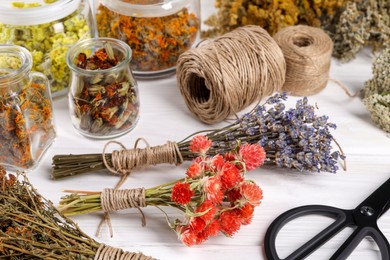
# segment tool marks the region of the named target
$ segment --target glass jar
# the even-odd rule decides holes
[[[130,67],[131,55],[131,49],[127,44],[119,40],[110,38],[96,38],[81,41],[70,48],[67,54],[67,63],[72,72],[71,85],[69,96],[69,105],[72,122],[75,128],[82,134],[89,137],[102,139],[115,137],[127,133],[135,127],[139,117],[139,107],[138,88]]]
[[[67,93],[70,77],[70,71],[66,64],[66,52],[71,45],[81,39],[90,38],[94,31],[91,12],[87,0],[34,0],[34,2],[28,1],[0,0],[0,44],[14,44],[24,47],[30,51],[33,57],[33,71],[41,72],[46,75],[50,82],[52,97],[63,96]]]
[[[149,78],[166,76],[172,74],[175,70],[176,63],[180,54],[191,48],[199,37],[200,29],[200,0],[99,0],[96,17],[99,36],[115,38],[119,39],[128,43],[132,50],[133,54],[131,66],[134,73],[137,78]]]
[[[53,120],[53,114],[49,83],[47,79],[43,74],[36,72],[31,72],[32,64],[32,57],[29,51],[22,47],[11,45],[0,45],[0,154],[0,164],[7,168],[16,169],[31,169],[35,167],[47,149],[53,142],[56,135]]]

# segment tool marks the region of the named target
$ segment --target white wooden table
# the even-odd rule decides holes
[[[390,177],[390,136],[376,127],[370,119],[368,112],[360,99],[348,97],[340,87],[330,81],[328,85],[320,94],[309,97],[309,103],[318,105],[320,114],[326,114],[338,127],[333,133],[347,155],[347,171],[340,170],[337,174],[325,173],[302,173],[266,167],[250,172],[248,176],[259,184],[264,192],[263,204],[256,208],[252,224],[241,227],[241,231],[232,238],[228,238],[221,235],[210,239],[202,245],[189,248],[183,245],[167,225],[164,215],[158,209],[151,207],[145,209],[147,225],[142,228],[139,212],[135,210],[122,211],[111,215],[114,232],[113,239],[109,235],[106,225],[100,237],[95,237],[96,228],[101,218],[101,214],[92,214],[73,218],[85,232],[100,242],[129,251],[139,251],[159,259],[228,259],[265,259],[263,248],[264,235],[269,225],[278,215],[294,207],[310,204],[322,204],[350,209],[356,206],[381,184]],[[198,130],[216,128],[226,123],[209,126],[201,123],[187,109],[177,87],[176,78],[172,77],[159,80],[138,80],[141,103],[141,118],[135,129],[128,134],[116,139],[131,148],[138,137],[145,137],[151,145],[163,144],[168,140],[177,141]],[[50,179],[51,159],[56,154],[101,152],[106,141],[91,140],[80,135],[73,129],[68,112],[67,97],[54,100],[55,119],[58,136],[56,141],[44,157],[38,168],[29,174],[29,178],[42,195],[57,204],[60,197],[65,195],[61,190],[68,189],[100,191],[107,187],[113,187],[119,178],[102,173],[91,173],[56,181]],[[374,58],[369,49],[360,53],[358,57],[350,63],[342,64],[334,60],[331,69],[331,77],[341,81],[353,92],[358,91],[371,76],[371,64]],[[179,167],[163,165],[136,172],[126,181],[123,188],[150,187],[183,177],[188,162]],[[291,251],[301,243],[307,234],[313,234],[330,222],[326,217],[308,217],[287,227],[283,232],[283,238],[277,241],[281,256]],[[378,250],[372,241],[368,240],[359,246],[350,259],[379,259]],[[309,259],[327,259],[349,232],[337,236]],[[379,226],[388,239],[390,239],[390,212],[380,217]],[[202,0],[202,18],[207,17],[212,11],[213,1]],[[168,214],[174,219],[181,216],[177,211],[167,209]],[[288,106],[294,105],[297,98],[291,96],[287,102]]]

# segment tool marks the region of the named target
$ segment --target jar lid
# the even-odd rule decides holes
[[[35,25],[47,23],[58,20],[69,15],[78,9],[77,8],[80,4],[81,0],[59,0],[55,1],[41,0],[26,0],[22,1],[8,0],[0,0],[0,23],[25,26],[28,25]]]
[[[122,15],[136,17],[158,17],[171,15],[176,13],[185,7],[192,0],[101,0],[99,2],[112,11],[113,11]]]

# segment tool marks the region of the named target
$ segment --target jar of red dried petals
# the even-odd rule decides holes
[[[131,55],[131,49],[127,44],[119,40],[110,38],[85,39],[71,47],[67,53],[67,63],[72,72],[71,82],[69,96],[69,105],[72,122],[75,128],[82,134],[89,137],[102,139],[115,137],[125,134],[135,127],[139,117],[139,107],[138,88],[130,67]]]

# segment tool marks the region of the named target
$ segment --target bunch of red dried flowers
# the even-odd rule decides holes
[[[199,154],[187,169],[185,178],[147,189],[120,190],[106,189],[102,192],[84,192],[80,191],[66,196],[61,199],[59,209],[66,215],[75,215],[102,210],[113,211],[133,207],[137,208],[149,206],[170,206],[181,210],[184,214],[184,220],[169,221],[169,225],[177,234],[179,238],[185,245],[190,246],[204,242],[210,237],[215,236],[220,232],[227,236],[232,236],[239,230],[241,225],[246,225],[251,223],[255,207],[260,205],[263,196],[262,191],[258,185],[252,181],[245,179],[245,173],[261,166],[265,159],[265,151],[259,144],[249,144],[239,145],[231,151],[223,155],[219,154],[212,157],[205,156],[212,143],[206,136],[195,136],[190,143],[191,151]],[[109,196],[111,201],[106,201]]]

